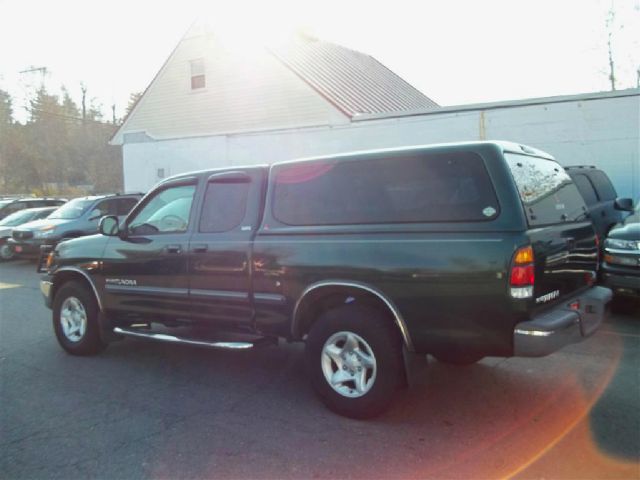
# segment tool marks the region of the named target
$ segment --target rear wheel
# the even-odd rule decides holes
[[[328,408],[337,413],[348,417],[361,419],[373,417],[382,413],[386,410],[403,378],[402,366],[401,339],[396,327],[376,309],[364,306],[345,306],[327,311],[320,316],[309,333],[305,350],[307,369],[314,389]]]
[[[61,286],[55,296],[53,307],[53,326],[59,344],[69,353],[75,355],[94,355],[105,349],[106,345],[101,339],[99,333],[98,314],[99,308],[93,293],[86,288],[81,282],[71,281]]]

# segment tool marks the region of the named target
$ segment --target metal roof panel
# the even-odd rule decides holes
[[[371,56],[331,43],[307,37],[300,37],[277,47],[270,48],[271,53],[307,83],[346,114],[352,117],[363,114],[376,114],[416,110],[435,109],[439,107],[435,102],[416,89]]]

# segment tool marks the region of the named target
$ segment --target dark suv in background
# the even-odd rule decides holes
[[[13,213],[24,209],[31,208],[55,206],[60,206],[67,202],[67,199],[53,198],[6,198],[4,199],[0,199],[0,220]]]
[[[71,200],[55,211],[45,219],[31,222],[14,229],[11,238],[7,241],[17,256],[39,256],[41,245],[55,245],[59,242],[68,239],[97,233],[99,219],[106,215],[113,215],[120,218],[124,218],[140,199],[143,194],[116,194],[82,197]]]
[[[604,253],[601,272],[604,284],[614,291],[616,301],[612,305],[613,309],[622,312],[632,309],[634,303],[640,307],[640,203],[635,208],[635,213],[626,218],[624,222],[616,225],[611,229],[604,243]]]
[[[602,241],[609,231],[615,224],[620,223],[633,211],[633,201],[629,198],[619,198],[613,185],[606,173],[594,166],[570,166],[565,169],[577,187],[585,202],[598,237]]]

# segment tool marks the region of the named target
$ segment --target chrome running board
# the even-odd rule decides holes
[[[220,349],[235,350],[244,350],[253,348],[255,344],[251,342],[228,342],[208,341],[192,339],[182,338],[162,333],[155,333],[115,327],[113,331],[117,334],[135,338],[139,338],[164,342]]]

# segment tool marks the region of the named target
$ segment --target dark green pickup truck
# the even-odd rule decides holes
[[[53,326],[60,345],[71,354],[93,355],[118,338],[131,337],[220,348],[245,349],[282,339],[305,342],[308,374],[316,391],[329,408],[344,415],[363,419],[383,412],[399,386],[406,382],[406,366],[413,355],[431,354],[443,363],[470,364],[486,356],[542,356],[591,335],[601,323],[611,291],[593,285],[598,267],[599,247],[583,201],[567,173],[546,153],[521,145],[503,142],[480,142],[376,150],[287,162],[269,166],[233,167],[178,175],[157,185],[119,225],[116,217],[103,217],[99,235],[63,242],[42,258],[42,291],[53,312]]]

